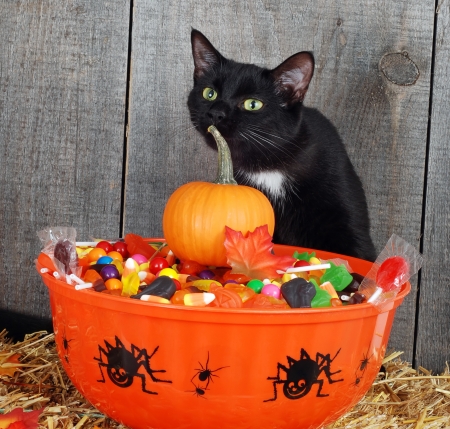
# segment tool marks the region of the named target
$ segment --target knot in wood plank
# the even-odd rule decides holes
[[[402,52],[392,53],[388,53],[383,56],[380,61],[380,69],[384,76],[391,82],[397,85],[406,86],[414,85],[419,77],[420,76],[420,72],[416,64],[410,59],[408,52],[404,51]]]

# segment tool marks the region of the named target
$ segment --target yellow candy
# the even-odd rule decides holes
[[[281,280],[283,284],[284,283],[285,283],[293,279],[294,278],[296,278],[296,275],[292,273],[286,273],[284,274],[283,275]]]
[[[196,280],[192,282],[193,283],[191,284],[199,289],[209,292],[211,283],[218,284],[216,285],[222,286],[220,282],[214,280],[208,279],[210,280],[203,279],[201,280]]]
[[[120,275],[122,275],[123,271],[123,263],[120,261],[116,259],[115,259],[110,263],[113,265],[115,265]]]
[[[179,276],[177,272],[172,268],[164,268],[159,272],[159,276],[166,276],[178,280]]]
[[[122,296],[128,296],[137,294],[139,288],[140,282],[139,276],[136,272],[132,272],[132,273],[125,277],[122,277],[122,281],[123,287],[122,292]]]
[[[316,257],[312,257],[309,259],[309,263],[312,265],[318,265],[323,263]]]

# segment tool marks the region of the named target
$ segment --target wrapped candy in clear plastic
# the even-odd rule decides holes
[[[385,304],[389,301],[393,300],[401,289],[401,286],[422,268],[423,258],[419,251],[413,246],[397,235],[393,234],[365,277],[359,287],[359,292],[366,297],[368,302],[380,309]]]
[[[59,276],[70,284],[72,283],[70,279],[70,274],[79,275],[81,269],[78,265],[78,258],[76,250],[76,229],[72,227],[48,227],[38,232],[36,232],[43,246],[42,252],[48,255],[52,260]]]

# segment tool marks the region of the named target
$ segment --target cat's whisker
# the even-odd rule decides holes
[[[256,131],[258,131],[269,136],[292,144],[295,143],[291,140],[293,139],[287,139],[279,135],[274,134],[267,132],[268,131],[262,128],[251,125],[247,125],[247,127]]]
[[[283,137],[283,134],[276,134],[270,133],[264,128],[258,127],[254,125],[253,125],[248,124],[247,127],[253,130],[262,132],[263,133],[275,138],[275,139],[282,140],[288,143],[295,144],[295,140],[292,140],[292,133],[285,133],[284,135],[291,137],[287,139]]]
[[[260,142],[255,139],[254,137],[250,136],[247,137],[243,132],[239,132],[239,133],[247,142],[251,143],[249,139],[249,137],[253,139],[257,144],[258,145],[254,146],[257,150],[261,152],[261,153],[266,159],[271,160],[265,150],[264,152],[263,146]]]
[[[278,144],[272,140],[269,139],[255,132],[248,130],[246,131],[254,137],[256,141],[256,137],[260,139],[262,142],[258,142],[263,146],[263,142],[265,142],[285,155],[290,156],[291,156],[291,153],[285,148],[280,144]],[[277,158],[281,160],[279,157]]]

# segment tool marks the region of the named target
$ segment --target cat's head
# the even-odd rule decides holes
[[[207,132],[208,125],[214,124],[226,139],[230,147],[234,164],[244,159],[248,162],[259,154],[259,162],[271,155],[280,157],[294,147],[293,139],[299,130],[301,106],[314,71],[314,58],[310,52],[300,52],[290,57],[277,67],[271,70],[248,64],[239,63],[226,58],[220,54],[203,34],[196,30],[192,30],[191,39],[194,62],[194,86],[188,98],[188,105],[193,123],[206,138],[207,143],[212,147],[216,148],[214,140]]]

